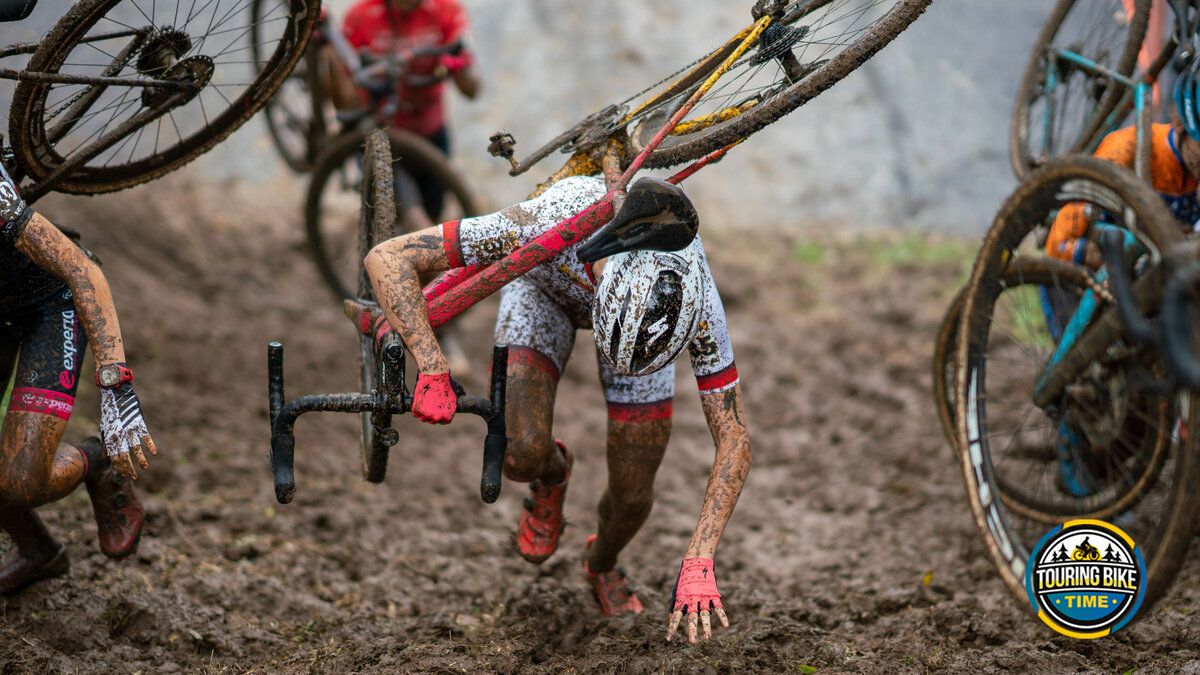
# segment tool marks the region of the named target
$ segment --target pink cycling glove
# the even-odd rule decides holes
[[[444,54],[440,56],[438,60],[439,64],[445,68],[448,73],[456,73],[471,65],[472,60],[469,52],[462,52],[456,55],[448,54]]]
[[[713,560],[704,558],[686,558],[683,562],[672,598],[671,612],[697,612],[722,607],[720,594],[717,588]]]
[[[425,422],[433,424],[447,424],[452,421],[456,411],[457,397],[453,380],[448,372],[431,375],[422,373],[418,374],[414,395],[412,411],[415,417]]]

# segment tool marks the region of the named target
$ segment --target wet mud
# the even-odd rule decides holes
[[[297,492],[292,505],[276,504],[267,463],[266,343],[284,341],[287,395],[355,390],[357,336],[303,251],[299,184],[206,184],[186,169],[147,186],[97,199],[47,197],[37,208],[81,232],[106,265],[146,417],[161,453],[137,482],[149,517],[138,555],[114,564],[99,553],[90,505],[83,490],[40,511],[72,557],[71,573],[0,601],[0,672],[810,672],[1128,672],[1200,672],[1199,564],[1189,561],[1169,596],[1136,624],[1105,640],[1077,641],[1059,636],[1029,616],[998,581],[968,514],[958,468],[940,430],[931,397],[929,360],[938,323],[976,242],[897,233],[849,234],[842,223],[815,223],[807,230],[782,232],[769,223],[733,231],[705,230],[706,245],[730,322],[755,460],[748,482],[715,560],[731,626],[705,645],[664,644],[671,587],[698,514],[714,449],[687,366],[679,368],[674,426],[650,519],[619,560],[636,583],[648,611],[637,617],[600,618],[582,572],[583,545],[597,524],[596,504],[605,484],[605,407],[596,378],[595,354],[581,337],[559,386],[555,431],[577,457],[566,507],[568,525],[558,554],[538,567],[520,560],[512,543],[525,486],[507,482],[496,505],[484,505],[477,494],[485,426],[471,416],[437,429],[403,418],[385,484],[366,484],[359,476],[357,417],[311,413],[297,423]],[[469,394],[484,392],[495,299],[460,318],[474,369],[459,375]],[[96,389],[83,386],[67,438],[77,440],[96,429],[99,413]]]

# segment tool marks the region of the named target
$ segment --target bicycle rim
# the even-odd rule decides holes
[[[800,106],[835,84],[889,43],[924,11],[930,0],[796,0],[807,5],[788,26],[769,27],[753,48],[741,57],[651,155],[646,167],[661,168],[689,161],[742,140]],[[689,85],[679,94],[655,106],[640,111],[630,131],[634,151],[644,146],[658,129],[695,89]]]
[[[357,234],[363,183],[361,158],[363,135],[356,133],[341,138],[324,150],[315,164],[306,200],[305,221],[307,243],[324,280],[337,298],[352,297],[361,265]],[[446,197],[440,220],[449,220],[476,215],[478,210],[474,197],[465,180],[437,148],[424,138],[400,130],[388,130],[387,135],[391,142],[391,152],[396,161],[392,170],[412,173],[423,171],[438,178],[446,188]]]
[[[1124,76],[1132,74],[1148,26],[1151,0],[1135,0],[1133,17],[1126,17],[1123,0],[1060,0],[1037,39],[1016,97],[1010,135],[1010,160],[1019,179],[1051,158],[1088,150],[1102,134],[1116,127],[1121,120],[1106,121],[1128,88],[1124,85],[1092,75],[1068,60],[1055,54],[1053,50],[1062,49],[1080,55]]]
[[[256,112],[293,68],[310,36],[319,0],[288,0],[258,23],[258,40],[265,56],[260,66],[251,53],[252,0],[185,0],[175,3],[140,0],[81,0],[56,24],[30,59],[28,71],[95,77],[104,75],[133,83],[147,79],[203,82],[190,99],[119,139],[50,186],[60,191],[85,194],[123,189],[169,172],[208,150]],[[24,81],[17,87],[12,104],[10,134],[19,165],[35,180],[43,178],[72,155],[140,113],[160,104],[170,91],[135,86],[84,84],[58,84]]]
[[[1200,500],[1195,441],[1179,442],[1180,419],[1191,420],[1195,403],[1184,394],[1150,385],[1164,382],[1161,360],[1154,350],[1116,342],[1067,388],[1055,408],[1043,409],[1032,404],[1033,390],[1074,310],[1069,300],[1096,286],[1086,269],[1072,265],[1051,269],[1053,284],[1009,286],[1002,278],[1027,264],[1045,264],[1034,229],[1046,216],[1069,201],[1089,201],[1103,207],[1114,223],[1134,231],[1153,251],[1178,241],[1173,220],[1158,197],[1127,169],[1087,157],[1055,161],[1030,176],[1005,203],[986,239],[965,292],[956,359],[955,400],[964,402],[955,426],[971,509],[989,553],[1013,595],[1029,608],[1023,577],[1030,548],[1056,524],[1079,518],[1105,519],[1124,529],[1142,548],[1147,565],[1147,603],[1153,603],[1168,586],[1187,549]],[[1068,478],[1077,488],[1083,475],[1088,489],[1071,491]]]
[[[933,357],[933,383],[934,397],[944,433],[958,456],[962,452],[957,441],[955,428],[956,400],[955,385],[956,365],[954,360],[965,292],[959,292],[952,301],[938,329]],[[1023,287],[1039,288],[1044,286],[1053,287],[1064,279],[1072,279],[1077,285],[1083,281],[1082,270],[1067,262],[1048,258],[1016,261],[1005,270],[1001,284],[1006,291],[1019,291]]]
[[[273,142],[281,157],[294,172],[303,173],[310,171],[319,148],[326,135],[324,95],[317,82],[318,55],[315,49],[308,48],[294,69],[265,104],[263,117]],[[278,14],[286,0],[254,0],[253,15],[257,18]],[[251,43],[255,63],[265,63],[266,55],[261,53],[259,20],[251,24]]]
[[[367,136],[362,163],[362,191],[357,247],[360,262],[376,244],[395,235],[396,212],[392,187],[392,157],[383,134],[372,134]],[[390,448],[375,431],[390,426],[391,414],[364,411],[361,415],[362,429],[361,453],[363,478],[368,481],[378,483],[384,481]],[[374,336],[360,334],[360,392],[370,395],[379,388],[379,365],[376,353]],[[357,298],[374,302],[374,293],[365,270],[360,263],[357,284]],[[363,140],[362,135],[353,135],[356,148]]]

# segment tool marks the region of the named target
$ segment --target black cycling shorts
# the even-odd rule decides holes
[[[9,411],[29,411],[69,419],[73,406],[87,341],[70,291],[64,283],[59,291],[39,303],[23,309],[4,312],[0,324],[0,382],[7,383],[15,365],[16,374],[9,405]]]

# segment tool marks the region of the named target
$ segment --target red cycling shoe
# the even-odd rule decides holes
[[[566,471],[562,483],[552,486],[542,486],[540,479],[530,483],[530,494],[524,501],[524,510],[521,515],[518,527],[518,542],[520,555],[529,562],[539,564],[549,558],[557,548],[559,537],[564,528],[563,507],[567,487],[573,462],[573,458],[562,443],[555,441],[566,462]]]
[[[639,614],[644,610],[643,606],[632,587],[621,566],[607,572],[591,573],[588,569],[587,559],[585,554],[584,568],[597,600],[600,606],[601,615],[611,616],[624,612]],[[597,535],[593,534],[587,539],[586,550],[590,548]]]
[[[144,509],[134,490],[132,482],[118,473],[108,460],[95,478],[85,481],[98,527],[98,535],[101,551],[109,558],[119,560],[136,552],[144,522]],[[83,442],[100,443],[94,436]]]

